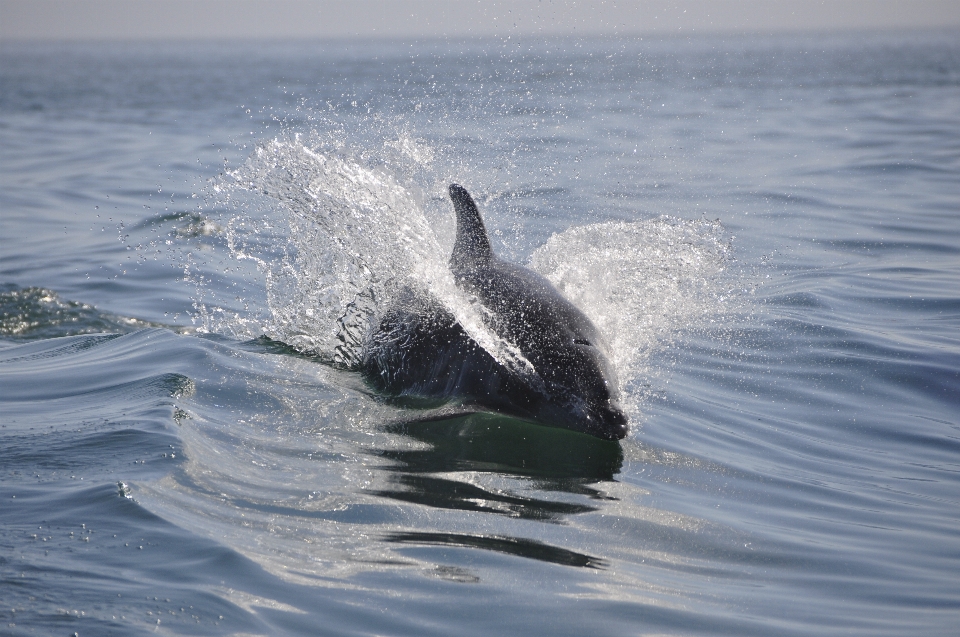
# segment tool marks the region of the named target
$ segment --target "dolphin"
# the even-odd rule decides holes
[[[502,364],[466,333],[455,317],[436,301],[408,290],[385,312],[368,333],[361,357],[361,373],[372,388],[401,402],[460,401],[466,406],[511,416],[543,425],[569,429],[609,440],[620,440],[628,434],[627,420],[618,404],[617,381],[596,326],[576,307],[563,297],[547,279],[525,268],[499,259],[493,252],[479,211],[468,191],[454,183],[448,189],[457,217],[456,239],[449,264],[457,286],[483,304],[491,331],[517,349],[530,366],[521,368]]]

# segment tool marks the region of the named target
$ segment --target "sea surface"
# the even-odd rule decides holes
[[[649,38],[495,39],[411,42],[0,43],[0,632],[4,635],[957,635],[960,617],[960,32]],[[399,288],[429,289],[496,356],[509,358],[510,346],[485,329],[481,310],[453,287],[447,266],[454,224],[446,187],[454,181],[476,196],[498,255],[545,274],[601,327],[618,373],[632,432],[619,444],[458,407],[397,405],[372,392],[355,369],[366,328]]]

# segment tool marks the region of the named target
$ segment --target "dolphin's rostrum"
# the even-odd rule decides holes
[[[602,350],[602,340],[596,327],[579,309],[560,295],[548,280],[527,269],[501,260],[493,252],[478,208],[465,188],[453,183],[448,189],[457,215],[457,235],[449,264],[458,288],[475,297],[485,307],[490,330],[516,348],[533,369],[507,368],[470,337],[452,314],[436,302],[410,293],[385,312],[366,340],[362,360],[363,373],[373,388],[397,398],[449,400],[460,399],[465,405],[534,421],[543,425],[567,428],[611,440],[623,439],[629,428],[617,401],[617,382],[611,365]]]

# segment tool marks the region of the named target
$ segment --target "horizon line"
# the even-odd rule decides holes
[[[348,3],[329,0],[69,0],[0,0],[0,42],[67,41],[280,40],[418,40],[529,37],[631,37],[703,34],[757,35],[930,30],[960,28],[960,3],[956,0],[820,0],[651,0],[618,6],[614,1],[590,0],[560,3],[538,0],[469,2],[454,0],[354,0]]]

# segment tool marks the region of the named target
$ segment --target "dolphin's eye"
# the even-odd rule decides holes
[[[580,338],[575,338],[573,341],[574,344],[582,345],[587,346],[592,346],[592,345],[588,340]]]

